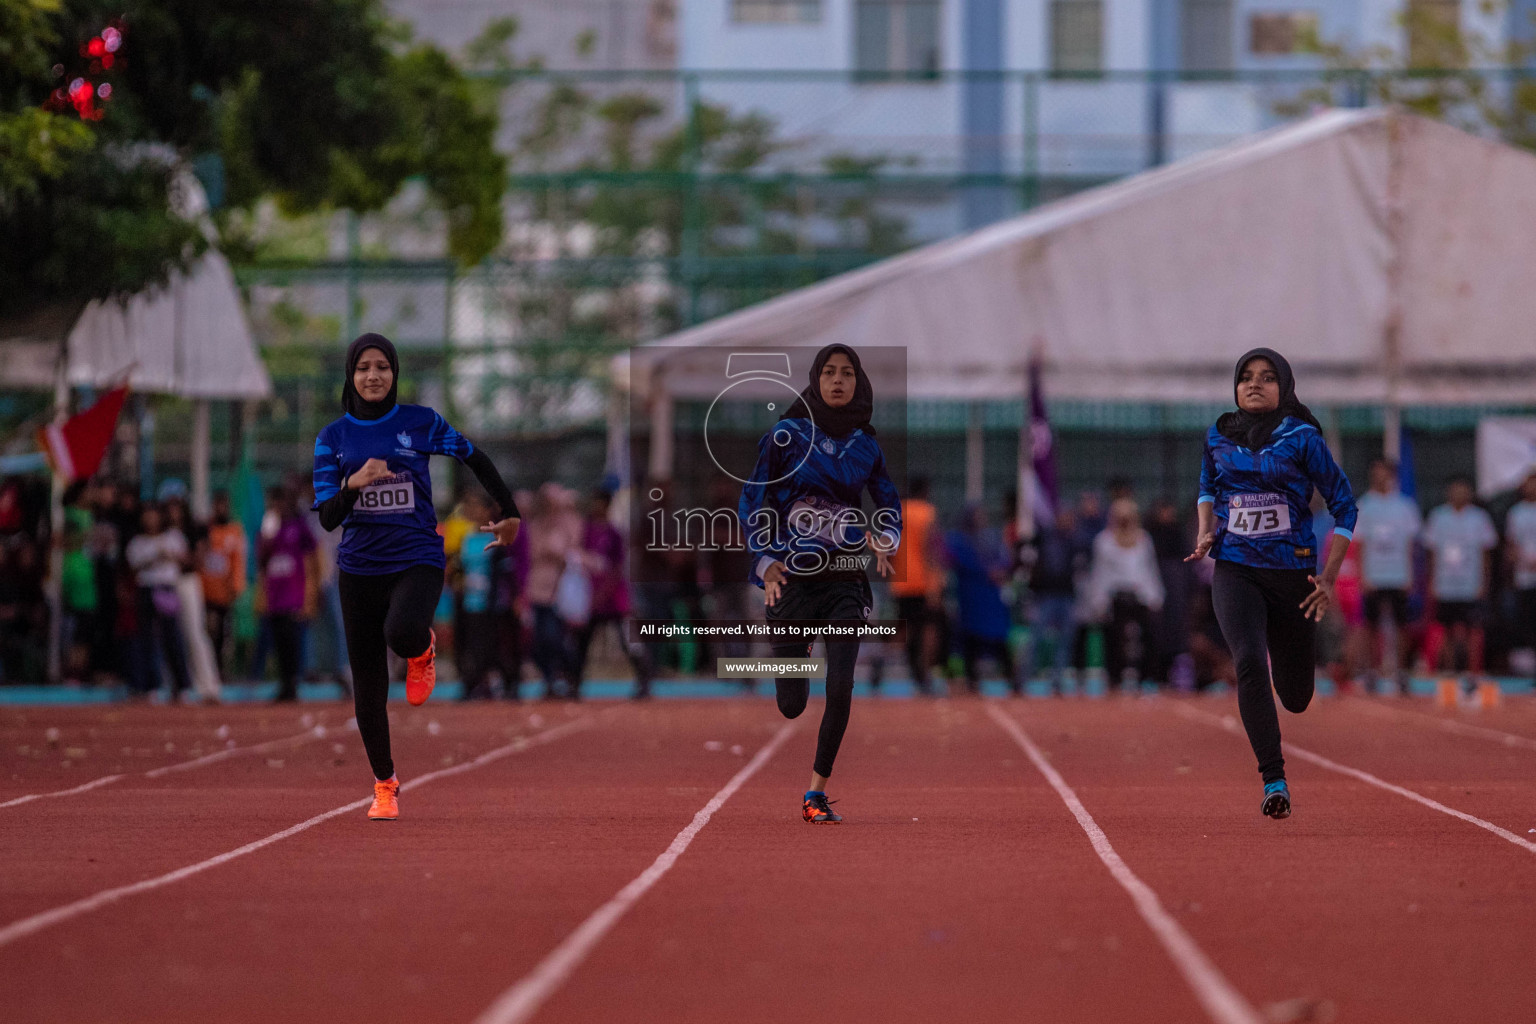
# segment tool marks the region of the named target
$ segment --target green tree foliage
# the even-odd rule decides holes
[[[513,164],[511,201],[522,211],[522,230],[502,250],[514,259],[499,298],[517,337],[518,370],[511,381],[526,423],[539,423],[571,397],[574,387],[604,375],[612,353],[712,314],[765,298],[906,247],[904,225],[878,204],[879,176],[891,159],[828,156],[813,180],[772,171],[770,160],[787,148],[771,119],[702,102],[684,111],[667,108],[661,91],[611,91],[556,76],[529,83],[512,76],[510,88],[540,90],[534,102],[524,104]]]
[[[476,263],[500,242],[504,162],[494,149],[495,105],[440,49],[416,42],[385,19],[379,0],[140,0],[124,7],[102,0],[0,0],[0,238],[0,315],[138,290],[163,278],[207,244],[203,227],[176,209],[176,183],[193,161],[220,170],[225,205],[241,209],[271,194],[287,212],[307,212],[343,207],[365,212],[383,207],[409,178],[419,176],[446,217],[450,253],[464,264]],[[109,26],[120,33],[121,46],[107,57],[100,41]],[[78,82],[86,82],[89,104],[76,103]]]
[[[1321,56],[1335,81],[1354,88],[1353,101],[1397,105],[1417,114],[1451,123],[1474,133],[1495,133],[1510,144],[1536,150],[1536,81],[1527,74],[1504,74],[1496,69],[1526,67],[1536,54],[1530,44],[1511,40],[1493,41],[1463,22],[1460,4],[1446,0],[1407,0],[1398,17],[1404,43],[1403,47],[1375,46],[1356,48],[1320,39],[1307,40],[1304,49]],[[1280,108],[1282,113],[1299,114],[1312,105],[1337,101],[1337,85],[1309,90]],[[1482,21],[1506,21],[1507,4],[1499,0],[1479,0],[1476,10]]]

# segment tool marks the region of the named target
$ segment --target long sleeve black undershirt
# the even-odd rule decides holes
[[[513,497],[491,459],[482,450],[476,449],[467,457],[461,461],[475,473],[477,479],[501,512],[501,518],[522,518]],[[358,500],[359,492],[350,488],[345,480],[342,489],[318,506],[319,521],[322,528],[329,532],[341,525],[352,510]]]
[[[502,519],[521,517],[513,496],[489,456],[477,448],[466,458],[461,461],[470,468],[495,505],[500,509]]]

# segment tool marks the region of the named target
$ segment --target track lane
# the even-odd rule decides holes
[[[100,780],[111,775],[130,777],[148,772],[170,773],[252,752],[255,747],[270,749],[289,739],[298,744],[316,725],[335,733],[352,717],[351,704],[227,707],[134,705],[74,708],[0,708],[0,809],[25,797],[48,798],[88,784],[110,785]]]
[[[1298,809],[1292,818],[1277,823],[1258,814],[1261,785],[1245,738],[1170,711],[1179,698],[1110,701],[1098,709],[1068,702],[1039,706],[1041,744],[1123,854],[1239,988],[1270,1015],[1309,1013],[1352,1021],[1429,1020],[1451,1022],[1520,1020],[1536,999],[1536,983],[1516,967],[1536,955],[1536,929],[1528,920],[1529,893],[1536,884],[1536,858],[1496,837],[1383,790],[1294,759],[1287,763]],[[1391,746],[1409,743],[1416,733],[1367,733],[1364,720],[1336,721],[1336,706],[1324,701],[1303,715],[1282,717],[1286,739],[1304,743],[1314,728],[1337,729],[1339,737]],[[1199,709],[1235,713],[1235,701],[1193,700]]]
[[[681,707],[625,706],[598,713],[600,720],[576,737],[402,794],[402,821],[383,825],[350,813],[249,856],[136,899],[124,901],[13,946],[34,969],[22,975],[0,954],[0,989],[22,988],[21,1012],[7,1020],[266,1021],[299,1017],[330,1022],[470,1019],[538,961],[662,850],[695,811],[745,760],[729,747],[761,745],[776,727],[760,705],[716,705],[702,716]]]
[[[858,702],[830,789],[848,821],[838,826],[810,826],[799,820],[799,798],[809,773],[815,733],[808,727],[721,811],[682,861],[614,930],[533,1021],[548,1024],[622,1018],[639,1022],[849,1022],[1013,1020],[1191,1022],[1207,1018],[1055,794],[975,701]],[[807,713],[813,726],[821,706],[814,701]]]
[[[8,884],[0,887],[0,925],[57,907],[105,890],[159,876],[273,834],[306,819],[371,794],[371,775],[354,727],[347,732],[262,756],[235,758],[151,779],[140,775],[64,800],[37,801],[0,811],[0,863],[6,864]],[[453,706],[392,712],[396,765],[403,780],[468,760],[493,747],[565,720],[566,705],[541,714],[509,705],[488,715]]]

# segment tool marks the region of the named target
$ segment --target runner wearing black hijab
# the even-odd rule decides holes
[[[882,577],[890,575],[890,556],[900,542],[901,504],[870,421],[873,409],[872,387],[852,347],[838,344],[821,349],[811,365],[809,385],[759,443],[759,456],[749,482],[744,485],[738,511],[753,559],[749,580],[764,590],[768,621],[805,620],[846,625],[866,622],[873,603],[865,568],[872,552]],[[859,639],[824,639],[826,658],[826,704],[820,728],[811,786],[803,796],[802,814],[807,823],[838,823],[842,817],[831,810],[824,790],[848,723]],[[778,706],[787,719],[803,713],[809,697],[809,678],[783,677],[776,679]],[[775,657],[808,657],[814,640],[772,643]],[[867,518],[860,508],[861,492],[867,488],[878,508]]]
[[[1288,711],[1299,714],[1310,704],[1315,681],[1315,627],[1332,601],[1332,590],[1350,543],[1357,512],[1350,485],[1328,448],[1313,414],[1296,398],[1293,371],[1286,360],[1270,348],[1257,348],[1241,356],[1234,374],[1235,411],[1221,415],[1206,436],[1198,502],[1199,536],[1189,562],[1211,555],[1217,560],[1212,587],[1213,608],[1236,667],[1239,710],[1265,785],[1260,812],[1275,819],[1288,817],[1292,809],[1271,685]],[[1323,495],[1335,524],[1321,575],[1310,506],[1314,488]]]
[[[518,532],[521,514],[493,462],[429,407],[396,404],[400,360],[391,341],[371,332],[358,337],[348,348],[342,399],[344,415],[319,431],[314,452],[315,509],[325,530],[346,526],[338,552],[338,582],[353,682],[357,724],[375,776],[375,798],[367,816],[375,821],[398,818],[398,781],[392,760],[386,707],[389,681],[386,647],[407,660],[407,700],[414,705],[424,704],[435,684],[435,638],[430,625],[444,582],[445,557],[442,539],[437,533],[428,463],[430,454],[452,455],[471,468],[500,511],[500,519],[481,528],[496,535],[492,545],[510,544]]]

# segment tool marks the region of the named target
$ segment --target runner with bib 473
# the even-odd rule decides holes
[[[1215,614],[1235,662],[1240,714],[1265,784],[1261,813],[1276,819],[1289,817],[1291,805],[1271,684],[1287,710],[1298,714],[1310,704],[1315,682],[1315,628],[1333,600],[1332,589],[1349,546],[1358,513],[1351,488],[1324,441],[1316,418],[1296,397],[1293,373],[1287,361],[1273,350],[1258,347],[1238,360],[1233,382],[1237,409],[1222,415],[1207,434],[1200,481],[1198,541],[1187,562],[1213,555],[1217,562],[1211,587]],[[1321,575],[1310,506],[1314,488],[1322,494],[1335,523]]]

